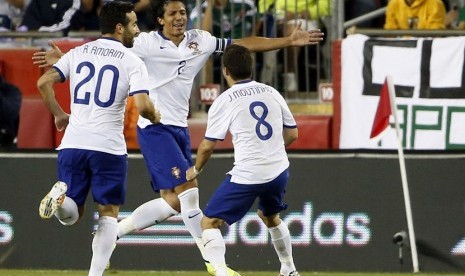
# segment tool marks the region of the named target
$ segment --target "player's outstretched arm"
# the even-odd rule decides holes
[[[196,158],[195,165],[190,168],[186,171],[186,177],[187,181],[190,181],[196,178],[200,173],[212,154],[216,145],[216,140],[212,140],[204,139],[200,144],[198,149]]]
[[[286,37],[274,38],[270,38],[253,36],[240,39],[234,39],[232,43],[238,44],[247,48],[252,52],[260,52],[267,51],[284,48],[292,46],[298,46],[315,45],[319,43],[323,40],[324,33],[319,29],[307,31],[303,31],[301,28],[302,23],[300,21],[290,35]]]
[[[33,62],[33,64],[38,66],[40,68],[51,66],[54,64],[64,55],[59,48],[53,41],[49,41],[49,45],[52,46],[50,50],[43,52],[45,51],[36,52],[34,53],[32,58]]]

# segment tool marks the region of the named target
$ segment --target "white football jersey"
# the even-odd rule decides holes
[[[289,165],[283,137],[283,127],[295,128],[296,123],[284,99],[277,90],[270,86],[254,81],[246,81],[237,83],[220,95],[213,103],[208,112],[208,123],[205,138],[211,140],[224,140],[228,130],[231,134],[234,147],[234,166],[230,172],[232,182],[243,184],[257,184],[269,182],[275,178],[286,169]]]
[[[149,75],[151,86],[150,96],[156,108],[161,114],[161,123],[167,125],[171,125],[183,127],[187,127],[187,120],[189,108],[189,101],[194,79],[199,71],[202,69],[209,57],[214,53],[220,55],[227,46],[231,43],[231,39],[219,39],[204,31],[198,30],[190,30],[185,33],[183,41],[177,46],[159,31],[154,31],[147,33],[141,33],[135,40],[134,46],[130,49],[145,62]],[[152,123],[145,118],[139,117],[138,125],[143,128]]]
[[[69,78],[70,82],[71,106],[70,120],[61,143],[58,149],[71,148],[86,149],[121,155],[127,153],[123,132],[124,124],[124,116],[127,97],[136,93],[148,93],[149,89],[148,80],[148,72],[142,60],[135,55],[119,41],[111,38],[101,38],[75,48],[66,53],[54,66],[64,80]]]

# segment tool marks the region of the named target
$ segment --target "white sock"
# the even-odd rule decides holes
[[[140,230],[153,225],[160,223],[170,217],[179,213],[171,207],[163,198],[158,198],[147,202],[138,207],[130,216],[122,220],[118,224],[118,237],[120,238],[125,235],[135,230]]]
[[[57,210],[55,213],[55,217],[59,220],[61,224],[68,226],[73,225],[79,219],[79,215],[78,208],[74,200],[66,196],[61,206],[57,208]]]
[[[88,276],[101,276],[105,270],[115,246],[116,239],[118,230],[117,219],[112,217],[106,216],[101,216],[98,221],[98,227],[93,240],[92,245],[93,254],[89,272]]]
[[[204,249],[202,239],[202,235],[201,220],[203,217],[203,213],[199,206],[199,192],[198,188],[192,188],[185,191],[178,195],[180,201],[181,213],[183,221],[185,225],[188,229],[190,233],[193,237],[201,253],[204,260],[207,260],[204,253]]]
[[[271,238],[273,244],[276,252],[281,263],[281,267],[280,272],[281,274],[286,275],[291,272],[296,270],[292,255],[292,247],[290,237],[290,233],[288,228],[286,224],[281,221],[279,225],[275,227],[268,228]]]
[[[204,247],[205,252],[204,252],[207,259],[212,265],[216,272],[216,276],[227,276],[227,268],[225,260],[226,246],[222,235],[220,229],[205,229],[202,236]]]

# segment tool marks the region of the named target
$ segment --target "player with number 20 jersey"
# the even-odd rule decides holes
[[[54,66],[64,80],[69,77],[71,90],[71,112],[70,121],[62,141],[58,149],[75,148],[100,151],[112,154],[122,155],[127,153],[126,146],[123,134],[125,108],[127,96],[139,93],[148,93],[148,73],[145,65],[142,60],[135,55],[119,41],[113,38],[103,37],[96,40],[75,48],[71,50],[60,59]]]

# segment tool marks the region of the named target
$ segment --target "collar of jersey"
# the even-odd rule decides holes
[[[158,34],[164,39],[170,41],[171,41],[169,38],[165,37],[163,33],[161,32],[163,31],[158,30]]]
[[[247,83],[253,81],[250,79],[244,79],[246,80],[242,80],[235,83],[236,84],[242,84]]]
[[[112,40],[120,43],[122,42],[112,37],[100,37],[99,39],[100,39]]]

